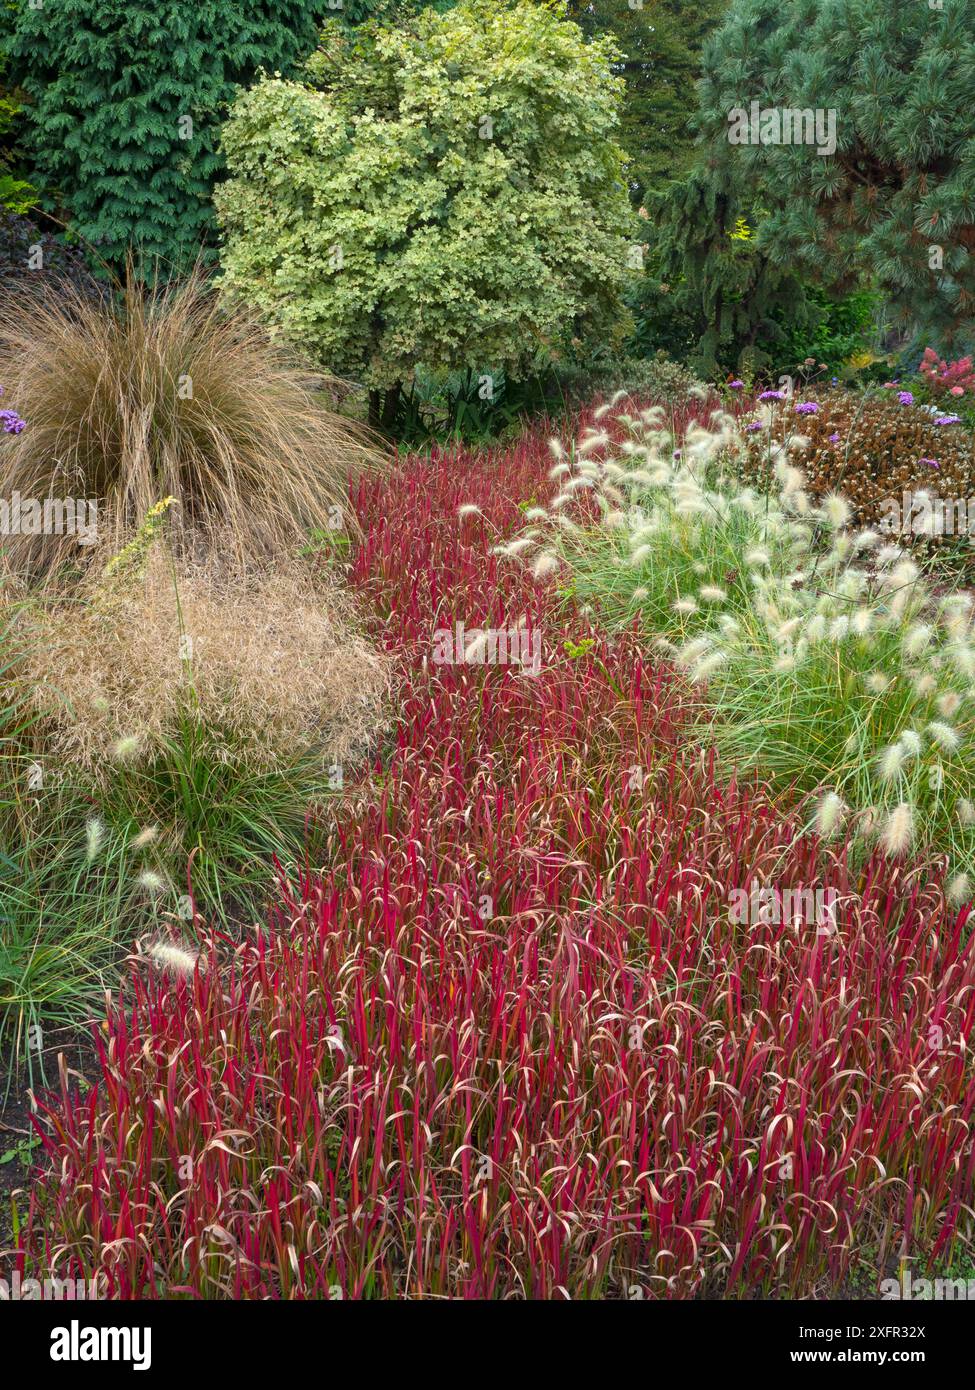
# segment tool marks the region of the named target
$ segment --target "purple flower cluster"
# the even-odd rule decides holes
[[[941,467],[937,460],[932,458],[923,457],[918,460],[918,463],[936,469]]]
[[[18,434],[25,428],[26,422],[14,410],[0,410],[0,421],[2,424],[4,433],[14,434]]]
[[[756,432],[762,430],[763,426],[761,422],[753,422],[745,426],[746,432]]]
[[[744,382],[738,378],[729,382],[728,385],[729,389],[734,390],[740,390],[744,388]]]
[[[818,413],[820,407],[818,403],[814,402],[803,402],[796,405],[795,412],[801,415],[810,415]]]
[[[785,393],[777,390],[766,390],[759,395],[758,399],[761,401],[771,401],[769,400],[781,401],[785,399]]]
[[[960,422],[961,417],[957,415],[947,415],[937,417],[934,421],[935,426],[939,426],[948,425]]]
[[[910,405],[914,403],[914,397],[912,393],[908,391],[900,391],[897,398],[900,403],[904,405]]]

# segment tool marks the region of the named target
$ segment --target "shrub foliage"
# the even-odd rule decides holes
[[[472,0],[443,15],[428,12],[392,31],[366,25],[350,37],[335,28],[300,82],[268,77],[237,100],[223,138],[232,179],[218,191],[217,205],[226,234],[224,287],[269,312],[328,369],[357,376],[375,390],[397,390],[419,363],[452,368],[484,361],[517,376],[531,354],[613,311],[625,264],[628,211],[621,152],[614,142],[623,83],[609,72],[613,46],[606,39],[587,44],[579,28],[548,7]]]
[[[918,323],[945,347],[971,338],[975,307],[975,214],[975,151],[971,137],[971,95],[975,62],[975,11],[968,0],[894,5],[882,0],[735,0],[726,20],[704,49],[703,124],[714,138],[713,161],[733,165],[737,188],[769,211],[761,228],[763,250],[775,264],[835,281],[866,267],[910,327]],[[835,113],[835,153],[821,155],[808,144],[729,144],[729,115],[736,107],[748,110],[754,100],[761,110],[787,108]]]

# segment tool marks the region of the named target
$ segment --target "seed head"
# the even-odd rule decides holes
[[[846,805],[836,792],[828,792],[819,801],[816,812],[816,828],[822,838],[828,839],[833,836],[842,823],[846,813]]]
[[[99,853],[105,837],[105,825],[98,817],[93,817],[86,822],[86,858],[89,863],[93,861]]]
[[[891,813],[886,822],[882,836],[882,845],[886,852],[893,857],[901,856],[910,847],[913,837],[913,811],[909,802],[901,802]]]

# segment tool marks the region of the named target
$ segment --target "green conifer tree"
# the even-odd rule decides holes
[[[190,5],[167,0],[63,0],[32,9],[27,0],[15,0],[4,16],[9,79],[18,82],[30,98],[28,135],[38,184],[55,192],[77,235],[94,244],[106,262],[119,265],[131,246],[139,256],[179,267],[194,259],[212,231],[211,191],[223,167],[218,145],[226,102],[261,69],[286,71],[315,48],[318,12],[325,12],[328,0],[198,0]]]
[[[800,278],[787,266],[779,266],[761,247],[748,208],[728,176],[728,163],[698,166],[684,179],[648,199],[652,269],[667,286],[675,308],[691,326],[697,341],[689,354],[689,364],[701,376],[710,379],[730,371],[762,372],[774,361],[776,341],[783,337],[779,322],[784,317],[800,326],[812,321]],[[655,278],[648,277],[647,293],[660,297]]]
[[[759,226],[762,250],[774,262],[837,285],[864,271],[877,284],[909,331],[922,331],[945,351],[969,343],[975,330],[975,143],[971,107],[975,90],[975,7],[970,0],[734,0],[725,22],[706,46],[701,91],[703,128],[712,143],[712,162],[745,198],[768,209]],[[790,116],[788,142],[783,112],[808,112],[819,119],[827,140],[795,140],[796,122]]]
[[[730,0],[568,0],[567,13],[590,37],[612,36],[621,54],[613,69],[626,80],[626,88],[619,141],[629,157],[627,172],[632,201],[639,206],[650,192],[657,191],[688,172],[694,160],[694,121],[697,105],[695,84],[700,75],[702,48],[706,37],[720,22]]]

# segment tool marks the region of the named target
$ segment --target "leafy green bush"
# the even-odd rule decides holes
[[[771,376],[790,372],[809,358],[838,374],[842,373],[852,358],[868,349],[875,336],[875,326],[881,310],[881,297],[869,288],[857,289],[842,295],[833,295],[815,284],[804,284],[804,295],[808,313],[803,322],[775,308],[772,315],[780,331],[776,343],[767,345],[772,361]]]
[[[698,172],[651,201],[654,212],[643,273],[633,276],[624,295],[636,325],[629,351],[646,355],[662,350],[711,377],[724,373],[759,375],[774,380],[811,358],[837,373],[848,374],[849,359],[874,343],[881,296],[866,288],[837,295],[772,264],[747,216],[739,214],[734,197],[720,197],[711,205],[706,193],[715,175]]]
[[[216,203],[225,234],[223,289],[259,307],[329,370],[355,377],[371,388],[371,423],[393,427],[400,391],[419,367],[461,369],[486,361],[510,378],[523,376],[539,350],[556,347],[587,323],[610,324],[618,312],[630,218],[621,152],[614,143],[623,83],[609,70],[613,51],[607,40],[586,43],[578,27],[536,3],[469,0],[442,16],[428,11],[393,31],[368,24],[350,35],[334,28],[307,69],[307,83],[267,78],[237,99],[223,137],[231,179],[217,191]]]
[[[682,405],[695,393],[708,394],[708,389],[688,368],[673,360],[662,350],[649,357],[631,356],[604,347],[585,355],[581,352],[568,355],[556,364],[553,370],[562,398],[568,402],[591,403],[596,396],[608,397],[616,391],[647,402],[660,402],[670,407]]]
[[[678,273],[676,280],[668,280],[662,277],[659,257],[651,250],[643,273],[628,284],[624,298],[633,317],[634,330],[627,350],[635,356],[649,357],[661,353],[674,360],[686,363],[694,357],[698,349],[703,330],[691,295],[682,274]]]
[[[469,443],[488,443],[518,432],[533,415],[557,415],[566,407],[567,395],[560,372],[551,361],[540,361],[535,370],[516,381],[498,369],[432,370],[419,364],[408,389],[401,391],[389,430],[401,445],[423,446],[436,441],[461,441]]]

